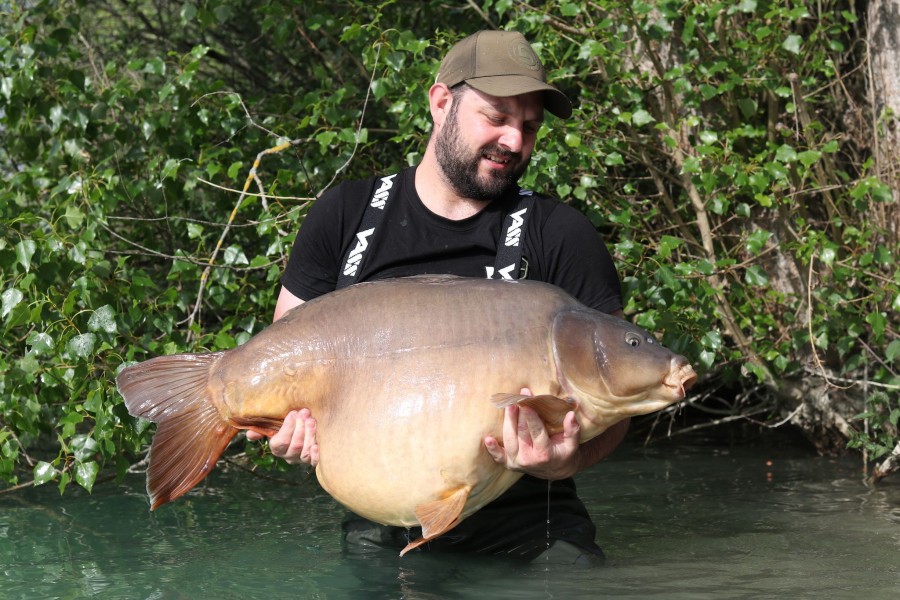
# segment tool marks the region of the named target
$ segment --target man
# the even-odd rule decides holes
[[[557,200],[521,191],[516,183],[527,167],[546,110],[560,118],[569,118],[572,105],[563,93],[547,83],[543,66],[525,38],[517,32],[482,31],[462,40],[447,53],[428,98],[434,127],[421,163],[398,174],[345,183],[324,194],[312,207],[298,234],[282,284],[275,312],[276,320],[293,307],[351,282],[436,273],[475,277],[529,278],[554,283],[591,307],[622,316],[620,285],[611,257],[593,227],[581,213]],[[609,455],[621,441],[627,429],[627,420],[580,446],[574,412],[567,415],[562,433],[550,437],[534,410],[510,406],[504,417],[502,441],[488,436],[484,445],[496,462],[527,474],[502,496],[441,537],[422,547],[424,551],[463,551],[531,558],[546,554],[564,562],[593,562],[603,554],[594,541],[595,528],[576,494],[571,476]],[[273,453],[291,462],[318,463],[314,416],[306,409],[289,413],[281,430],[269,440]],[[343,525],[348,543],[402,548],[417,533],[394,527],[382,527],[356,517]],[[521,247],[521,256],[514,256],[508,268],[494,260],[511,245]]]

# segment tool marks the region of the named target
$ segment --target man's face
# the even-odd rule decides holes
[[[539,93],[499,98],[470,89],[460,94],[455,94],[449,113],[435,141],[436,158],[448,182],[460,196],[477,200],[494,200],[515,186],[527,167],[543,117],[543,99]]]

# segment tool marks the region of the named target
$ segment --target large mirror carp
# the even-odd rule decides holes
[[[496,464],[482,443],[486,435],[502,439],[503,406],[521,402],[536,409],[552,434],[561,430],[565,413],[575,410],[583,443],[624,418],[656,411],[682,399],[697,376],[687,360],[661,346],[649,333],[619,318],[587,308],[556,287],[538,282],[423,276],[357,284],[304,303],[236,349],[220,352],[157,357],[121,370],[116,382],[130,414],[159,423],[151,446],[147,488],[153,509],[186,493],[208,474],[234,435],[248,428],[271,436],[290,410],[308,407],[316,420],[320,460],[315,474],[325,490],[354,513],[385,525],[422,526],[423,536],[403,551],[444,533],[509,488],[522,474]],[[534,396],[519,395],[527,387]]]

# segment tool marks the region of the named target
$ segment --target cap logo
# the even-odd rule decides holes
[[[537,56],[531,47],[527,42],[521,41],[513,44],[508,49],[510,57],[519,64],[527,69],[534,71],[542,70],[542,66]]]

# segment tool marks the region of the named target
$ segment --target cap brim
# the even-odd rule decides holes
[[[473,77],[465,80],[468,85],[486,94],[499,97],[505,97],[536,92],[544,92],[545,104],[545,109],[561,119],[566,119],[572,115],[572,106],[570,101],[563,93],[553,86],[527,76],[513,75]]]

